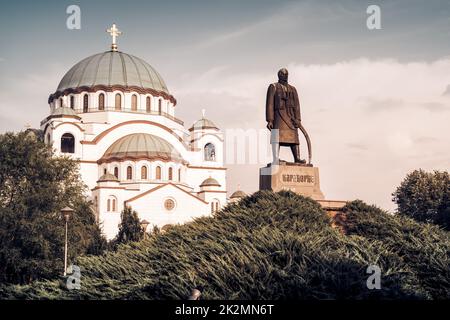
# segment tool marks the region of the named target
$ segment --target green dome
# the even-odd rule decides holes
[[[149,160],[158,160],[167,161],[184,162],[180,153],[169,143],[165,140],[154,135],[141,133],[126,135],[115,142],[108,148],[103,156],[98,163],[117,161],[146,159]]]
[[[170,94],[164,81],[157,71],[145,61],[134,56],[118,51],[109,51],[97,54],[86,58],[74,65],[64,76],[58,86],[57,92],[62,92],[68,89],[73,89],[82,87],[109,86],[138,87],[142,89],[151,89],[168,94]]]

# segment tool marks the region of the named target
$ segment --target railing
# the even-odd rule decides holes
[[[72,109],[77,113],[84,113],[105,112],[105,111],[112,112],[118,112],[135,113],[139,114],[156,115],[163,116],[181,125],[185,125],[183,121],[165,112],[154,111],[154,110],[149,111],[143,110],[121,109],[117,109],[114,107],[107,107],[105,106],[101,111],[97,108],[88,108],[87,110],[84,108],[78,108]]]

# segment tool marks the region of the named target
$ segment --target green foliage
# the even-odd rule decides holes
[[[69,204],[75,211],[69,222],[69,257],[72,262],[76,256],[85,253],[98,253],[102,252],[106,244],[95,221],[94,215],[90,207],[82,195],[84,187],[80,181],[77,169],[77,165],[74,161],[64,157],[54,157],[51,149],[29,132],[22,132],[17,134],[11,133],[0,135],[0,282],[28,283],[37,278],[52,278],[63,270],[64,230],[64,220],[60,216],[60,210]]]
[[[67,290],[59,280],[37,282],[31,286],[13,287],[0,287],[0,296],[7,298],[52,299],[186,299],[193,287],[203,287],[203,299],[395,299],[441,299],[450,298],[449,252],[450,244],[449,233],[431,225],[419,223],[406,217],[392,216],[375,207],[356,201],[345,206],[347,235],[332,227],[330,219],[317,202],[290,192],[276,193],[261,191],[228,206],[213,217],[205,217],[180,226],[174,226],[164,233],[154,232],[143,241],[130,243],[119,246],[116,252],[108,252],[101,256],[80,257],[77,262],[81,269],[81,290]],[[366,285],[368,265],[377,264],[382,269],[381,290],[369,290]]]
[[[450,178],[448,172],[443,172],[435,171],[432,173],[421,170],[416,170],[407,175],[405,179],[393,194],[393,200],[398,206],[398,213],[408,216],[418,221],[434,223],[438,224],[450,231]]]
[[[125,206],[124,210],[121,213],[121,222],[119,226],[119,230],[116,238],[112,241],[114,249],[118,244],[122,244],[124,243],[140,241],[144,235],[137,212],[131,209],[131,207]]]

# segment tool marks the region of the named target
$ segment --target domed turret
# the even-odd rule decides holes
[[[202,129],[208,129],[219,130],[219,128],[210,120],[205,118],[201,118],[194,123],[189,130],[190,131]]]
[[[200,184],[200,187],[219,187],[221,186],[217,180],[213,178],[210,177],[206,179]]]
[[[119,182],[119,181],[117,177],[110,173],[105,173],[105,174],[101,176],[97,182]]]
[[[242,198],[246,196],[246,195],[243,191],[239,190],[238,190],[234,192],[233,192],[230,197],[230,200],[233,202],[239,201]]]

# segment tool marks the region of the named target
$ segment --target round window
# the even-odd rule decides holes
[[[164,203],[164,206],[166,210],[170,211],[174,209],[175,207],[175,201],[172,199],[166,199]]]

